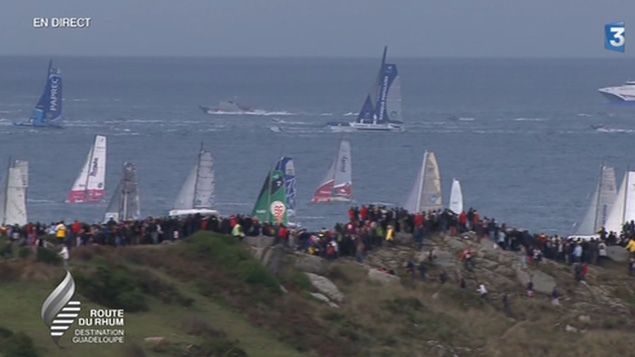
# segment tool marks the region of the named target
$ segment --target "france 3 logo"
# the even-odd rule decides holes
[[[625,52],[625,26],[624,22],[614,22],[616,23],[605,24],[605,49],[618,52]]]

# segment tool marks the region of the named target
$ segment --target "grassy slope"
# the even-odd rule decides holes
[[[203,319],[215,328],[225,333],[227,340],[238,341],[237,345],[251,356],[295,356],[300,354],[291,347],[277,341],[271,332],[250,324],[246,317],[223,304],[200,295],[198,287],[191,281],[183,281],[164,273],[158,274],[164,283],[174,285],[180,293],[195,300],[190,308],[174,303],[166,304],[150,296],[148,312],[125,313],[126,346],[116,345],[72,345],[68,333],[62,340],[62,345],[66,347],[60,350],[53,343],[44,324],[40,318],[41,304],[53,288],[63,277],[63,270],[58,267],[36,263],[32,263],[30,269],[42,271],[36,279],[26,278],[13,281],[3,281],[0,290],[0,326],[16,331],[24,331],[34,340],[36,347],[42,356],[120,356],[125,354],[130,343],[142,346],[148,355],[170,355],[155,352],[142,342],[145,337],[164,336],[172,343],[195,343],[205,341],[204,337],[188,335],[183,328],[184,322],[193,317]],[[71,271],[90,269],[95,263],[95,258],[80,262],[75,262]],[[87,299],[80,296],[84,314],[90,307],[104,307],[89,303]],[[126,266],[145,269],[134,263]],[[176,247],[163,247],[168,250]]]
[[[613,291],[628,305],[631,312],[629,316],[611,314],[611,309],[599,303],[590,303],[586,289],[572,282],[569,268],[549,264],[539,267],[556,277],[565,295],[562,307],[553,307],[546,295],[527,300],[521,287],[505,288],[510,294],[513,318],[506,317],[497,296],[486,302],[477,297],[474,286],[460,290],[454,280],[443,285],[435,281],[419,282],[404,276],[401,283],[387,286],[367,281],[365,268],[347,258],[331,263],[327,275],[344,292],[345,300],[337,310],[309,298],[306,282],[286,270],[279,278],[290,293],[279,294],[272,291],[270,278],[254,267],[245,248],[218,236],[202,234],[195,243],[175,246],[137,247],[116,250],[97,247],[75,252],[74,272],[89,271],[99,265],[102,258],[139,276],[146,272],[195,302],[189,307],[151,297],[148,312],[126,313],[127,341],[143,347],[148,356],[167,356],[170,352],[156,353],[143,343],[143,337],[164,336],[174,344],[201,343],[207,338],[186,334],[183,323],[194,316],[208,322],[251,356],[290,356],[304,354],[331,356],[350,355],[392,356],[399,355],[471,355],[484,356],[537,355],[553,356],[604,355],[629,355],[631,346],[630,337],[631,322],[635,301],[631,278],[625,276],[621,265],[591,269],[589,284]],[[0,262],[0,325],[16,331],[23,331],[33,338],[42,356],[125,356],[120,346],[70,346],[61,352],[53,345],[38,314],[42,301],[63,276],[60,268],[32,262],[18,267],[20,279],[4,283]],[[563,331],[568,323],[586,331],[582,334]],[[579,314],[588,314],[593,318],[587,323],[578,322]],[[439,272],[432,267],[430,277]]]

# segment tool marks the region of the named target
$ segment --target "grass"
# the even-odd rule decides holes
[[[37,261],[35,255],[0,263],[0,350],[4,327],[14,334],[24,333],[31,339],[40,356],[122,356],[126,357],[186,355],[191,356],[223,355],[230,356],[295,356],[304,355],[337,356],[369,355],[378,356],[447,354],[485,356],[530,355],[559,356],[596,355],[626,355],[630,354],[629,315],[611,315],[609,306],[588,304],[577,306],[567,299],[582,299],[584,294],[567,296],[562,307],[551,306],[548,295],[526,298],[523,287],[499,289],[491,281],[492,291],[508,291],[514,320],[504,314],[499,295],[493,294],[489,300],[480,299],[472,286],[461,290],[454,280],[442,285],[435,281],[410,281],[406,284],[381,285],[367,281],[365,268],[349,259],[341,259],[330,264],[326,274],[339,288],[346,297],[337,309],[310,298],[307,291],[314,291],[305,275],[285,265],[275,277],[256,261],[245,246],[228,237],[204,233],[193,237],[186,243],[167,246],[143,246],[118,249],[106,247],[89,247],[73,250],[71,265],[84,311],[92,307],[111,306],[119,293],[134,291],[145,304],[145,308],[126,312],[126,344],[101,346],[71,345],[66,335],[61,351],[53,344],[39,315],[42,302],[63,276],[62,267]],[[610,272],[598,269],[593,275],[609,283],[607,290],[628,305],[634,297],[631,279],[614,277]],[[556,272],[558,283],[565,291],[572,277],[567,271]],[[144,342],[145,337],[164,336],[168,343],[153,346]],[[586,330],[584,335],[564,332],[566,323]],[[590,323],[580,323],[578,314],[591,314]],[[108,290],[118,290],[118,293],[103,300]],[[599,284],[593,277],[588,284]]]

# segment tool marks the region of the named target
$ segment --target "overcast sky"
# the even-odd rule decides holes
[[[635,52],[635,34],[629,39],[630,23],[635,27],[635,0],[324,0],[112,0],[102,1],[80,0],[2,0],[0,4],[0,55],[134,55],[203,56],[275,56],[376,57],[384,44],[390,45],[392,56],[399,57],[632,57]],[[619,20],[627,23],[627,54],[612,53],[603,49],[603,24]],[[33,17],[65,17],[92,17],[90,29],[33,29]]]

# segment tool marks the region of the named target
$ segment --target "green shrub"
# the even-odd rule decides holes
[[[36,260],[47,264],[58,265],[62,264],[62,259],[57,253],[45,248],[41,247],[37,248]]]
[[[29,336],[21,332],[19,332],[12,335],[4,340],[0,344],[0,352],[2,352],[0,355],[11,357],[37,357],[38,355],[37,351],[34,346],[33,342]]]
[[[18,250],[18,256],[21,258],[27,258],[32,255],[32,251],[30,248],[22,247]]]
[[[246,248],[235,240],[228,236],[223,236],[203,234],[196,234],[188,241],[192,244],[188,247],[192,253],[209,260],[229,275],[234,276],[246,283],[252,285],[260,286],[276,293],[280,293],[279,282],[265,267],[256,260]]]
[[[95,302],[111,308],[121,308],[128,312],[143,311],[147,310],[148,306],[145,297],[138,288],[138,283],[132,274],[126,270],[121,268],[112,269],[110,266],[104,265],[98,267],[94,273],[87,275],[83,273],[76,273],[75,280],[82,294]]]

